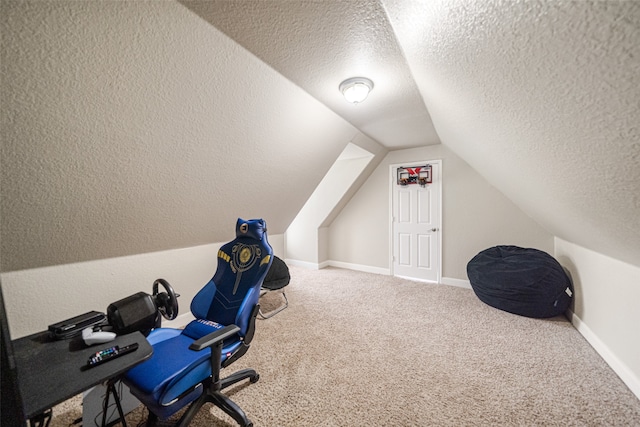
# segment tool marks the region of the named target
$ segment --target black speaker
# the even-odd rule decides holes
[[[115,333],[119,335],[130,333],[135,331],[139,331],[147,336],[160,320],[153,297],[143,292],[139,292],[130,296],[110,304],[107,309],[107,318]]]

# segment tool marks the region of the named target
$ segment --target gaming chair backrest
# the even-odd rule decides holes
[[[254,307],[258,302],[261,286],[272,261],[272,249],[267,239],[266,224],[264,220],[260,219],[244,220],[239,218],[236,225],[236,239],[222,246],[218,252],[218,262],[217,269],[213,277],[193,299],[191,305],[191,310],[196,318],[211,320],[224,325],[235,324],[241,328],[240,335],[245,336],[249,323],[249,318]]]

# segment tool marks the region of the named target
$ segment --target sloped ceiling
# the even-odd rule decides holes
[[[200,1],[182,0],[182,3],[359,128],[391,149],[442,141],[545,228],[558,237],[635,265],[640,265],[640,9],[639,1],[437,0],[357,0],[336,2],[270,0],[257,3],[238,0]],[[363,74],[381,82],[366,101],[367,110],[345,104],[335,89],[340,80],[354,74]]]
[[[384,0],[389,17],[442,141],[464,159],[533,218],[558,237],[634,265],[640,265],[640,1],[483,1],[437,0],[426,2]]]
[[[1,1],[0,18],[2,26],[2,67],[1,246],[2,271],[9,271],[172,249],[229,240],[234,234],[235,218],[264,217],[272,234],[282,234],[346,145],[360,133],[356,128],[177,2],[83,2]]]
[[[272,0],[258,1],[236,0],[179,0],[185,6],[220,30],[351,123],[364,133],[390,149],[397,149],[436,144],[440,142],[387,16],[381,3],[369,0],[329,1],[310,1]],[[374,83],[373,91],[362,105],[347,103],[337,88],[344,79],[358,76],[370,78]]]
[[[443,142],[555,236],[632,264],[640,266],[640,3],[632,1],[444,0],[254,1],[186,2],[2,2],[2,271],[225,241],[231,234],[228,217],[265,215],[272,233],[282,233],[345,145],[361,132],[392,149]],[[336,86],[345,78],[361,74],[373,79],[376,85],[367,102],[354,107],[341,99]]]

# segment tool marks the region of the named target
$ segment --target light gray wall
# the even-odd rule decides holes
[[[286,258],[290,261],[297,261],[316,266],[323,261],[327,252],[325,238],[321,237],[320,229],[325,220],[340,206],[344,204],[343,200],[357,191],[357,183],[360,176],[367,177],[371,169],[366,167],[375,159],[374,154],[360,148],[353,144],[349,144],[324,177],[287,229],[285,236]],[[384,150],[378,156],[384,156]]]
[[[329,229],[329,259],[343,263],[389,269],[390,251],[389,235],[390,207],[390,164],[442,159],[443,220],[441,234],[443,240],[442,277],[466,280],[466,263],[479,251],[495,245],[506,244],[538,248],[549,253],[553,253],[553,236],[529,217],[491,185],[466,163],[444,145],[438,145],[421,148],[389,152],[370,177],[332,223]]]
[[[109,304],[140,291],[152,294],[152,284],[158,278],[163,278],[169,282],[179,296],[179,318],[172,323],[163,321],[163,326],[184,326],[184,319],[191,319],[190,302],[198,291],[211,279],[217,266],[217,251],[226,241],[210,244],[178,249],[51,266],[0,273],[10,329],[12,339],[46,330],[48,325],[93,310],[105,313]],[[268,234],[268,240],[277,256],[284,258],[284,235]],[[227,224],[234,230],[235,220]]]
[[[567,270],[572,279],[574,287],[574,299],[571,307],[573,324],[616,372],[632,391],[640,398],[640,339],[638,339],[638,326],[640,322],[640,312],[637,307],[640,299],[640,268],[560,239],[555,238],[555,255],[558,260]]]

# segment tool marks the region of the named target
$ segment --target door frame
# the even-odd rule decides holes
[[[442,279],[442,274],[443,220],[442,212],[443,186],[443,171],[441,159],[432,160],[416,161],[390,164],[389,167],[389,254],[389,271],[391,276],[395,276],[394,265],[394,247],[393,224],[393,217],[394,213],[393,198],[394,185],[396,185],[396,178],[395,169],[399,167],[411,167],[429,164],[437,165],[439,172],[439,179],[432,185],[437,184],[439,192],[438,199],[439,229],[438,240],[437,279],[436,283],[441,283]],[[416,278],[411,280],[432,283],[434,282]]]

